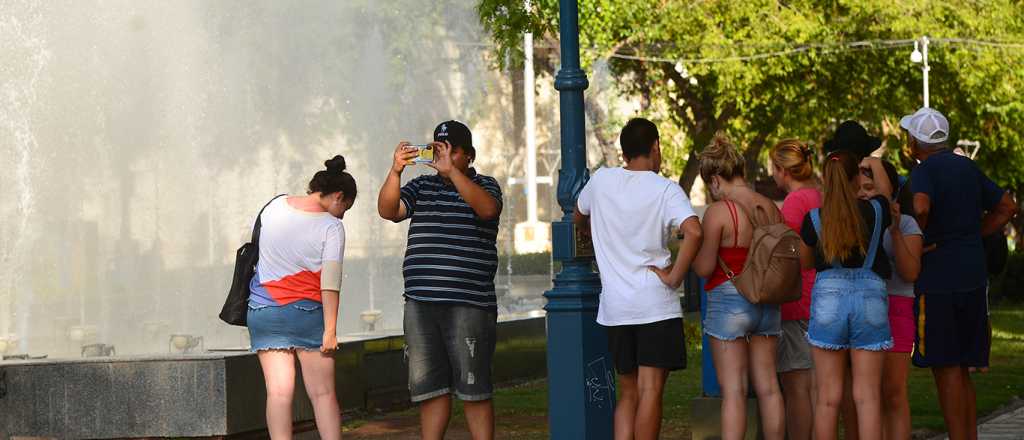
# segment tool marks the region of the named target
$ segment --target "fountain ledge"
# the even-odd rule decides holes
[[[16,436],[71,438],[228,437],[265,431],[264,407],[265,391],[262,374],[255,354],[240,350],[181,355],[118,356],[96,358],[0,361],[0,439]],[[366,338],[344,338],[335,356],[339,399],[345,412],[408,406],[407,371],[403,354],[404,338],[400,333]],[[494,361],[494,377],[498,384],[545,377],[545,318],[501,321],[498,325],[498,348]],[[299,374],[292,416],[297,423],[313,420],[313,414]]]

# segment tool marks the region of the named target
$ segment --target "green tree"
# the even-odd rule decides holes
[[[796,137],[820,144],[841,120],[858,119],[872,131],[884,135],[890,156],[906,166],[911,164],[897,119],[921,106],[921,70],[909,61],[910,40],[927,34],[934,42],[930,47],[931,105],[949,115],[956,138],[979,140],[983,146],[978,162],[997,182],[1020,193],[1024,188],[1022,132],[1024,105],[1019,97],[1024,85],[1024,9],[1018,0],[982,0],[965,2],[860,0],[856,1],[772,1],[580,0],[580,36],[584,65],[607,62],[622,94],[642,100],[644,113],[672,129],[686,132],[683,157],[668,163],[670,173],[680,175],[680,183],[689,191],[697,174],[696,155],[717,131],[724,131],[746,150],[751,177],[764,177],[762,156],[770,145],[781,138]],[[557,57],[558,0],[535,0],[528,12],[521,1],[481,0],[478,9],[482,23],[496,43],[498,64],[516,63],[522,58],[521,35],[527,29],[544,41],[536,56],[549,56],[548,73],[553,73]],[[964,40],[1019,43],[993,45]]]

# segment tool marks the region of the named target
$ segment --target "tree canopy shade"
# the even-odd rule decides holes
[[[941,1],[929,0],[750,1],[708,0],[579,0],[582,56],[586,66],[607,62],[621,94],[641,101],[643,113],[664,129],[685,131],[685,144],[673,146],[682,152],[666,163],[668,173],[681,176],[680,183],[689,191],[697,174],[696,155],[720,129],[745,148],[750,177],[764,176],[762,153],[779,139],[795,137],[820,145],[841,120],[856,119],[886,140],[888,156],[905,168],[913,164],[897,121],[922,105],[921,65],[910,62],[914,39],[929,36],[930,104],[950,117],[953,139],[980,140],[979,165],[1000,184],[1021,193],[1024,182],[1024,101],[1019,97],[1024,88],[1024,3],[1008,0]],[[548,42],[546,50],[557,51],[558,0],[534,0],[528,12],[521,0],[480,0],[479,17],[496,44],[496,62],[516,64],[522,57],[522,35],[527,29]]]

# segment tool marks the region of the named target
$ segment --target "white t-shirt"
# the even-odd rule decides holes
[[[888,295],[893,295],[914,298],[914,283],[908,282],[904,280],[900,277],[896,268],[895,254],[893,251],[893,240],[888,230],[883,233],[883,247],[890,260],[892,271],[892,278],[885,281]],[[907,215],[901,215],[899,227],[904,236],[915,235],[923,235],[922,231],[914,218]]]
[[[342,267],[345,243],[345,230],[342,221],[326,212],[306,212],[291,206],[284,197],[279,197],[268,205],[262,214],[258,260],[256,274],[250,284],[250,299],[261,304],[278,306],[305,299],[322,302],[321,290],[341,291]]]
[[[650,171],[632,171],[621,168],[603,168],[596,171],[579,195],[577,205],[579,212],[590,217],[592,235],[602,286],[597,322],[606,326],[646,324],[681,317],[682,312],[678,295],[661,281],[648,266],[667,267],[671,262],[671,254],[667,246],[668,240],[685,220],[696,215],[688,199],[679,185]]]

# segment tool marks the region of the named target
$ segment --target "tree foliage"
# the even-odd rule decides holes
[[[1024,87],[1024,7],[1016,0],[981,0],[960,2],[864,0],[816,1],[579,0],[580,39],[584,66],[607,62],[623,96],[642,102],[641,112],[665,126],[685,132],[684,156],[668,163],[670,174],[681,175],[681,182],[688,190],[696,177],[696,155],[716,131],[723,130],[744,148],[753,176],[764,176],[760,159],[769,145],[782,138],[797,137],[820,145],[840,121],[855,118],[886,139],[887,154],[905,167],[911,164],[898,123],[899,117],[921,107],[922,73],[919,65],[910,62],[908,41],[926,35],[933,40],[929,50],[931,105],[949,116],[954,139],[980,140],[979,164],[997,182],[1019,193],[1024,187],[1024,124],[1024,103],[1019,96]],[[557,62],[558,0],[535,0],[528,12],[521,1],[481,0],[478,9],[482,23],[495,41],[498,63],[515,63],[522,58],[521,34],[529,29],[544,42],[536,55],[549,57],[549,73]],[[1013,43],[1000,46],[960,40]]]

